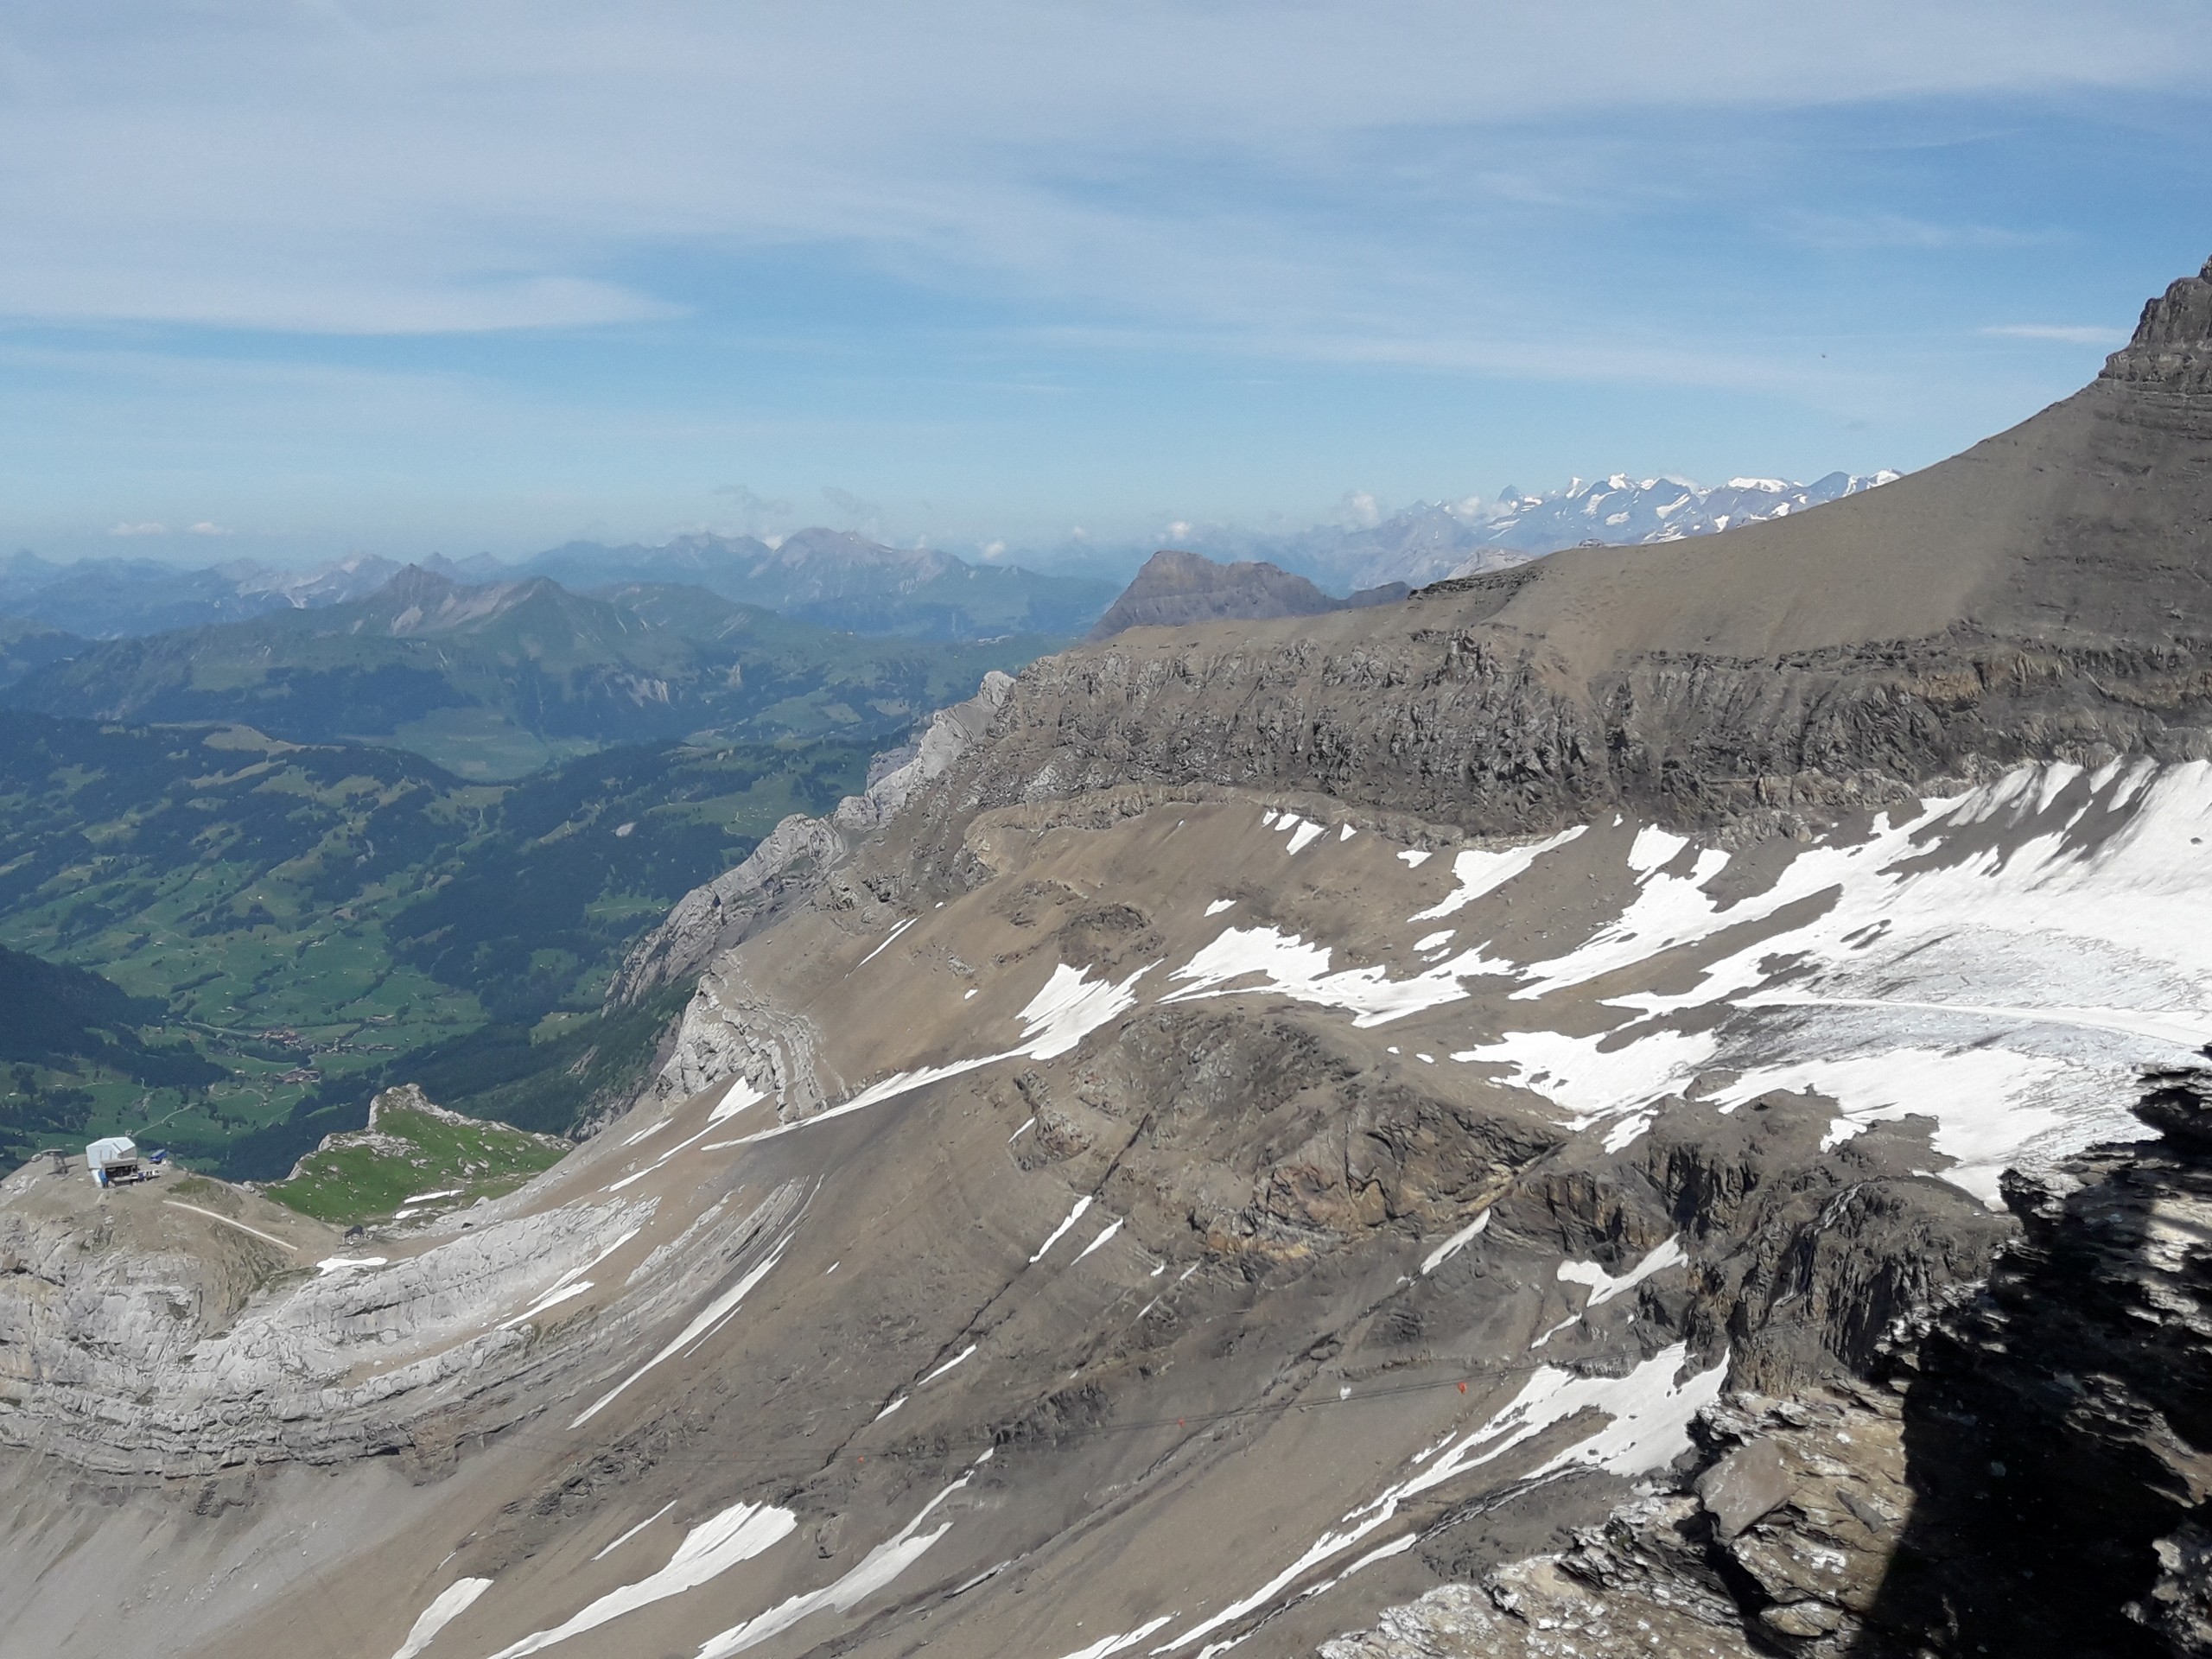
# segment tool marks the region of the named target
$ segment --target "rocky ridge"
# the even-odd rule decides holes
[[[2199,365],[2212,363],[2212,277],[2185,278],[2147,307],[2133,340],[2085,391],[1952,460],[1893,483],[1715,538],[1639,549],[1572,549],[1535,563],[1428,587],[1406,603],[1185,636],[1124,635],[1033,664],[1018,680],[989,744],[969,756],[960,799],[989,804],[1064,797],[1135,783],[1300,791],[1497,835],[1548,829],[1599,810],[1632,806],[1672,822],[1786,829],[1799,818],[1897,801],[1929,779],[1973,778],[2029,758],[2096,765],[2120,754],[2184,762],[2212,753],[2212,576],[2197,495],[2212,470],[2212,410]]]
[[[580,1363],[580,1351],[621,1341],[613,1329],[580,1332],[553,1343],[502,1318],[548,1286],[568,1282],[654,1212],[652,1199],[519,1213],[513,1200],[496,1201],[411,1229],[383,1229],[362,1243],[236,1189],[199,1179],[97,1192],[76,1175],[29,1165],[8,1179],[0,1206],[0,1446],[107,1478],[185,1480],[272,1464],[338,1465],[383,1454],[435,1470],[453,1450],[439,1423],[465,1421],[484,1434],[530,1413],[534,1381]],[[694,1295],[787,1212],[789,1198],[714,1216],[681,1271],[657,1277],[637,1311],[646,1319],[661,1297]],[[394,1262],[378,1252],[404,1236],[435,1239],[436,1249]]]

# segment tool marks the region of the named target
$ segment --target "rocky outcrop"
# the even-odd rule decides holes
[[[1700,1470],[1669,1490],[1631,1499],[1598,1526],[1573,1529],[1567,1550],[1505,1564],[1471,1584],[1450,1584],[1382,1617],[1375,1629],[1324,1644],[1323,1659],[1620,1659],[1657,1653],[1681,1659],[1747,1659],[1781,1653],[1815,1659],[1844,1659],[1860,1651],[1899,1529],[1911,1508],[1896,1401],[1867,1392],[1780,1402],[1739,1395],[1703,1412],[1698,1424]]]
[[[24,1170],[10,1179],[0,1211],[0,1249],[17,1264],[0,1285],[0,1445],[42,1452],[102,1475],[186,1474],[270,1460],[335,1461],[406,1447],[410,1422],[511,1376],[528,1344],[528,1333],[498,1324],[528,1287],[588,1261],[632,1223],[635,1205],[614,1205],[475,1225],[431,1253],[378,1269],[316,1262],[374,1261],[340,1255],[327,1231],[286,1224],[275,1206],[247,1205],[233,1191],[206,1180],[181,1183],[175,1198],[143,1187],[86,1203],[79,1181]]]
[[[2212,390],[2212,259],[2197,276],[2176,280],[2163,295],[2147,302],[2130,343],[2109,358],[2101,378],[2132,385],[2200,392]]]
[[[963,798],[992,804],[1056,798],[1135,782],[1162,786],[1210,785],[1313,793],[1493,835],[1540,831],[1627,805],[1678,823],[1773,828],[1903,800],[1934,779],[1977,779],[2024,758],[2047,756],[2092,766],[2124,753],[2187,760],[2212,752],[2212,646],[2180,641],[2120,649],[2035,648],[1965,628],[1933,640],[1807,652],[1779,663],[1704,653],[1651,653],[1578,684],[1551,648],[1467,619],[1521,577],[1518,571],[1422,596],[1404,608],[1412,628],[1355,634],[1115,642],[1035,663],[1021,675],[993,744],[969,762]]]
[[[696,1296],[791,1220],[804,1191],[788,1186],[746,1206],[713,1205],[680,1255],[656,1263],[619,1319],[553,1334],[514,1318],[549,1286],[571,1280],[653,1214],[658,1199],[610,1198],[592,1205],[531,1210],[524,1193],[430,1224],[436,1243],[386,1261],[383,1239],[342,1244],[334,1232],[241,1190],[202,1179],[107,1191],[38,1165],[0,1183],[0,1446],[38,1454],[103,1479],[200,1477],[265,1464],[329,1465],[391,1455],[427,1478],[449,1465],[458,1434],[492,1433],[537,1410],[539,1385],[627,1352],[637,1329]]]
[[[446,1125],[467,1128],[482,1128],[484,1122],[440,1106],[430,1100],[419,1084],[409,1083],[379,1091],[370,1100],[366,1126],[362,1130],[338,1132],[324,1135],[314,1149],[296,1161],[286,1179],[298,1182],[307,1173],[310,1161],[319,1154],[356,1148],[379,1154],[419,1157],[421,1149],[389,1132],[384,1123],[387,1115],[395,1110],[409,1111]],[[527,1137],[552,1151],[565,1150],[564,1143],[556,1137],[535,1135],[501,1125],[497,1132],[503,1136]]]
[[[2164,1135],[2157,1142],[2098,1148],[2045,1175],[2009,1174],[2005,1195],[2025,1236],[2000,1258],[1982,1294],[1932,1322],[1906,1358],[1905,1437],[1917,1506],[1881,1611],[1943,1653],[2205,1655],[2212,1652],[2206,1536],[2212,1522],[2212,1071],[2153,1073],[2139,1115]]]
[[[805,1019],[791,1014],[750,989],[730,963],[706,969],[681,1017],[669,1057],[640,1103],[649,1106],[663,1105],[743,1077],[783,1103],[791,1116],[809,1116],[823,1103],[823,1089],[815,1072],[816,1034]]]
[[[826,817],[788,816],[736,868],[684,895],[665,919],[630,949],[610,985],[606,1001],[610,1007],[633,1005],[660,987],[688,978],[772,914],[779,901],[817,880],[845,858],[854,845],[910,803],[925,786],[942,776],[986,730],[1012,688],[1010,677],[995,671],[986,676],[976,697],[937,712],[907,756]]]
[[[2154,1072],[2139,1112],[2164,1139],[2096,1148],[2042,1176],[2007,1174],[2005,1196],[2023,1235],[1997,1256],[1985,1284],[1939,1287],[1894,1324],[1861,1382],[1847,1376],[1789,1398],[1736,1394],[1700,1414],[1696,1455],[1662,1490],[1624,1505],[1562,1553],[1514,1562],[1389,1612],[1374,1629],[1325,1645],[1325,1659],[1432,1659],[1432,1656],[1800,1655],[1808,1659],[1938,1659],[1998,1653],[2032,1659],[2196,1659],[2212,1652],[2212,1071]]]
[[[1390,582],[1337,600],[1307,579],[1260,560],[1223,563],[1191,552],[1165,550],[1154,553],[1089,634],[1090,641],[1103,640],[1135,626],[1173,626],[1221,620],[1249,620],[1316,615],[1330,611],[1394,602],[1412,591],[1404,582]]]

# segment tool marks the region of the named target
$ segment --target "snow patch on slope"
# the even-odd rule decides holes
[[[464,1578],[455,1581],[435,1599],[414,1623],[401,1646],[395,1652],[391,1659],[416,1659],[446,1626],[474,1603],[493,1583],[489,1578]]]
[[[492,1656],[490,1659],[523,1659],[648,1605],[683,1593],[760,1554],[791,1534],[798,1525],[794,1512],[762,1503],[739,1503],[690,1529],[668,1563],[654,1573],[596,1599],[559,1625],[531,1635]]]
[[[1621,1377],[1584,1377],[1552,1366],[1539,1367],[1509,1405],[1404,1479],[1346,1516],[1344,1529],[1330,1531],[1257,1590],[1220,1610],[1151,1654],[1169,1655],[1264,1607],[1307,1573],[1363,1541],[1395,1517],[1405,1502],[1508,1454],[1550,1427],[1591,1411],[1604,1415],[1605,1423],[1520,1478],[1526,1482],[1580,1465],[1630,1478],[1669,1463],[1690,1446],[1688,1428],[1698,1410],[1719,1398],[1726,1362],[1683,1380],[1678,1377],[1688,1358],[1686,1344],[1675,1344]]]
[[[697,1659],[726,1659],[756,1646],[821,1610],[846,1611],[892,1582],[942,1538],[951,1524],[949,1520],[925,1535],[918,1530],[929,1516],[973,1478],[974,1466],[938,1493],[893,1537],[875,1548],[848,1573],[823,1588],[796,1596],[705,1641],[698,1649]],[[987,1451],[977,1463],[988,1460],[992,1452]]]

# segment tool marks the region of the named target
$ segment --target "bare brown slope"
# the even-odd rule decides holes
[[[1918,475],[1779,521],[1669,547],[1571,550],[1510,572],[1437,585],[1405,604],[1279,621],[1142,629],[1031,667],[1000,720],[1001,739],[973,759],[976,797],[1007,802],[1139,781],[1307,788],[1494,831],[1535,828],[1629,801],[1675,820],[1721,821],[1886,801],[1921,781],[2036,757],[2093,762],[2133,752],[2179,759],[2212,752],[2212,644],[2206,549],[2212,502],[2212,278],[2186,278],[2147,307],[2135,341],[2079,394]]]
[[[1748,658],[1930,637],[1961,626],[1990,636],[2065,645],[2153,641],[2177,630],[2203,634],[2207,592],[2206,532],[2212,518],[2212,397],[2175,395],[2101,378],[2077,394],[1950,460],[1885,487],[1701,542],[1630,550],[1571,550],[1548,559],[1497,620],[1555,642],[1594,671],[1618,652],[1694,652]]]
[[[1708,539],[1635,549],[1569,549],[1541,563],[1497,620],[1544,639],[1595,672],[1620,653],[1700,652],[1747,659],[1932,637],[1961,627],[1989,636],[2070,646],[2160,642],[2176,632],[2202,637],[2208,625],[2208,528],[2212,528],[2212,389],[2202,365],[2212,362],[2212,261],[2202,275],[2180,280],[2146,306],[2133,340],[2088,388],[1953,458],[1887,486]]]

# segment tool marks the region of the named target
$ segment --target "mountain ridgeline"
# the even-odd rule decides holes
[[[1409,590],[1402,582],[1359,591],[1343,600],[1330,595],[1306,578],[1263,562],[1216,563],[1198,555],[1176,550],[1155,552],[1087,636],[1093,642],[1136,626],[1170,626],[1198,622],[1316,615],[1328,611],[1393,602],[1405,598]]]
[[[1078,636],[1114,597],[1114,585],[1089,579],[1041,575],[1017,566],[976,565],[934,549],[893,549],[851,533],[817,528],[798,531],[772,547],[755,538],[692,534],[655,547],[571,543],[524,562],[521,573],[551,576],[573,588],[588,590],[637,583],[690,586],[824,628],[868,634],[951,640],[1013,635]]]
[[[1068,637],[1082,633],[1114,595],[1114,585],[1090,579],[1043,575],[1014,565],[973,564],[938,550],[891,548],[857,535],[817,528],[798,531],[773,546],[753,537],[695,534],[653,546],[573,542],[513,563],[480,555],[459,562],[432,555],[424,567],[463,586],[497,586],[545,576],[577,593],[643,585],[699,588],[734,604],[769,610],[829,631],[962,641],[1014,634]],[[187,630],[366,599],[403,573],[403,566],[376,555],[359,555],[314,572],[292,574],[241,561],[191,570],[152,560],[100,559],[64,565],[21,551],[0,561],[0,613],[87,639],[111,639]]]
[[[1119,586],[1073,569],[1121,573],[1135,556],[1074,541],[1052,555],[1070,569],[1052,574],[993,560],[976,564],[937,549],[891,547],[857,534],[813,527],[769,543],[753,537],[690,533],[656,545],[575,541],[520,560],[429,555],[422,567],[464,586],[496,586],[543,575],[592,597],[634,585],[690,588],[835,631],[943,640],[979,639],[1009,634],[1076,637],[1093,625]],[[1414,505],[1370,520],[1281,533],[1179,524],[1176,537],[1214,563],[1264,562],[1338,592],[1381,589],[1502,569],[1581,543],[1639,544],[1678,540],[1783,517],[1894,480],[1895,473],[1833,474],[1809,485],[1747,477],[1707,489],[1669,477],[1575,480],[1562,490]],[[173,632],[366,599],[404,569],[380,555],[358,554],[307,572],[277,569],[242,559],[193,569],[152,559],[99,558],[63,564],[22,550],[0,559],[0,685],[19,671],[8,631],[35,627],[51,637],[32,656],[57,644]]]

